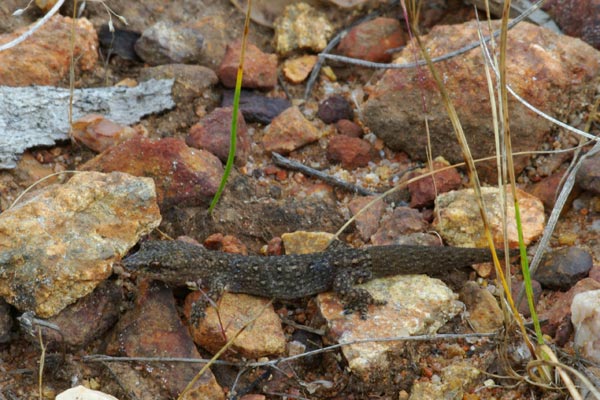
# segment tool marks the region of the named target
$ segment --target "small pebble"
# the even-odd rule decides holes
[[[544,287],[556,290],[568,290],[579,281],[587,276],[593,265],[591,255],[585,250],[575,247],[569,247],[554,251],[546,255],[533,277],[541,283]]]
[[[200,61],[202,52],[204,45],[204,39],[201,33],[197,30],[193,28],[178,26],[168,22],[161,21],[146,29],[135,44],[135,52],[147,63],[153,65],[157,65],[177,63],[191,63]]]
[[[287,99],[269,97],[250,91],[242,90],[240,98],[239,108],[243,115],[246,122],[256,122],[264,124],[269,124],[276,117],[292,105]],[[233,102],[233,91],[224,91],[222,103],[222,107],[232,106]]]
[[[320,119],[327,124],[331,124],[343,119],[349,120],[353,120],[353,111],[349,102],[341,95],[333,95],[328,98],[319,104],[319,108],[317,114]]]

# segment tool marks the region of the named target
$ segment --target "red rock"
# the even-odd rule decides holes
[[[378,201],[369,208],[362,212],[362,214],[358,215],[355,220],[356,227],[361,237],[365,241],[370,240],[371,236],[377,231],[381,217],[386,206],[385,201]],[[354,217],[360,211],[369,203],[374,200],[377,196],[366,196],[362,197],[357,197],[350,202],[348,206]]]
[[[13,86],[46,85],[55,86],[68,75],[70,60],[70,39],[73,19],[56,14],[25,41],[10,49],[0,52],[0,85]],[[77,18],[75,25],[75,47],[74,56],[76,67],[84,71],[92,70],[95,66],[98,58],[98,41],[96,33],[91,23],[86,18]],[[29,27],[18,29],[10,34],[0,35],[0,44],[7,43],[24,33]]]
[[[553,208],[560,185],[565,172],[561,171],[547,177],[536,183],[527,189],[527,192],[540,199],[543,203],[546,210],[550,210]],[[576,185],[570,195],[567,204],[568,205],[580,194],[580,190]]]
[[[408,184],[408,188],[411,194],[411,198],[410,207],[415,208],[422,208],[432,205],[437,195],[437,194],[446,192],[457,189],[461,186],[462,179],[457,170],[454,168],[442,172],[436,173],[433,178],[431,177],[424,178]],[[445,160],[441,161],[433,161],[433,169],[435,170],[447,167],[449,164]],[[409,174],[411,178],[430,172],[428,167]],[[435,187],[434,184],[434,177],[435,179]]]
[[[120,307],[123,294],[120,286],[116,285],[114,281],[107,280],[97,287],[94,291],[63,310],[57,315],[46,320],[58,326],[60,331],[42,326],[42,333],[46,346],[50,349],[61,349],[63,344],[72,349],[83,348],[93,340],[100,337],[117,322],[121,312]],[[38,342],[38,336],[30,339]]]
[[[206,205],[211,200],[217,189],[223,172],[222,165],[218,158],[207,151],[189,148],[182,140],[171,138],[156,140],[138,137],[124,142],[118,146],[110,148],[82,166],[82,170],[121,171],[137,176],[152,177],[155,181],[158,200],[161,207],[169,207],[175,204],[182,205]]]
[[[320,138],[321,134],[304,116],[298,107],[294,106],[286,109],[273,119],[271,123],[265,130],[265,134],[263,137],[263,145],[266,151],[286,154]]]
[[[579,38],[586,42],[597,49],[600,49],[600,0],[550,0],[545,2],[543,7],[553,18],[553,19],[565,34]]]
[[[189,134],[186,138],[186,143],[191,147],[207,150],[217,156],[222,162],[226,162],[229,153],[231,129],[232,107],[227,107],[223,108],[217,108],[207,115],[202,120],[191,127]],[[247,161],[250,146],[250,142],[247,132],[247,126],[241,112],[238,110],[236,154],[235,161],[238,166],[244,165]]]
[[[71,133],[74,139],[82,143],[91,149],[97,152],[101,152],[112,146],[136,136],[147,136],[147,131],[140,124],[135,128],[133,128],[116,123],[98,114],[89,114],[73,122]]]
[[[188,331],[179,318],[178,313],[171,290],[162,284],[145,282],[140,286],[134,309],[126,313],[120,320],[108,341],[106,354],[133,357],[166,357],[201,358]],[[154,378],[157,384],[168,392],[168,398],[176,398],[200,370],[202,366],[198,364],[176,363],[152,363],[143,366],[144,374],[148,374]],[[191,397],[192,393],[188,393],[189,398],[224,398],[222,390],[218,385],[212,372],[208,369],[200,378],[193,391],[197,397]],[[135,364],[130,367],[135,369]]]
[[[335,124],[337,131],[342,135],[353,137],[362,137],[363,133],[362,127],[355,123],[349,120],[345,119],[339,119]]]
[[[594,101],[586,97],[595,76],[600,72],[600,59],[593,48],[578,40],[554,33],[528,23],[520,23],[509,33],[508,40],[507,65],[510,71],[508,81],[512,88],[534,106],[556,116],[563,112],[564,104],[577,98],[581,105]],[[433,157],[441,155],[452,163],[463,162],[463,157],[435,83],[427,70],[398,70],[388,70],[372,89],[363,110],[364,123],[392,149],[406,151],[413,159],[426,160],[427,137],[423,128],[423,96],[427,105]],[[477,159],[494,155],[494,145],[491,112],[487,91],[484,63],[479,49],[474,49],[464,54],[436,64],[437,73],[444,78],[444,84],[457,111],[473,157]],[[535,150],[540,148],[551,128],[551,123],[538,117],[509,95],[512,148],[514,152]],[[436,26],[421,40],[432,58],[457,49],[477,39],[477,23],[473,21],[464,24]],[[494,161],[476,166],[483,176],[496,181]],[[399,63],[414,62],[415,48],[411,44],[402,51],[402,56],[393,61]],[[515,157],[515,168],[519,173],[529,161],[529,156]],[[493,22],[493,30],[500,26]]]
[[[357,58],[369,61],[378,62],[390,62],[392,57],[386,50],[400,47],[404,45],[406,41],[398,19],[379,17],[363,23],[351,29],[338,46],[337,50],[347,57]]]
[[[247,255],[248,253],[246,246],[239,239],[234,236],[230,235],[224,235],[220,233],[215,233],[206,238],[204,242],[204,246],[209,249],[219,251],[230,253],[238,254]]]
[[[257,358],[269,355],[281,355],[285,350],[285,337],[282,330],[280,320],[267,299],[243,294],[237,294],[225,292],[218,301],[218,312],[212,305],[206,309],[206,317],[199,322],[198,326],[190,325],[190,331],[196,343],[212,353],[219,351],[238,331],[246,326],[245,330],[235,339],[233,344],[225,354],[225,358],[235,358],[241,356],[248,358]],[[186,298],[184,312],[189,321],[193,303],[199,299],[203,294],[198,291],[189,294]],[[252,324],[246,325],[254,319]]]
[[[347,169],[352,169],[368,165],[369,161],[373,160],[373,151],[370,143],[362,139],[358,138],[341,135],[337,135],[330,139],[327,150],[327,157],[330,162],[340,162],[343,167]]]
[[[269,90],[275,87],[277,83],[277,55],[264,53],[253,44],[248,43],[246,48],[244,62],[244,70],[242,84],[243,88],[251,88],[263,90]],[[239,40],[227,46],[226,53],[219,67],[217,74],[223,85],[230,88],[234,88],[237,77],[237,72],[241,54],[241,42]]]
[[[266,396],[258,394],[248,394],[241,397],[240,400],[265,400],[266,398]]]

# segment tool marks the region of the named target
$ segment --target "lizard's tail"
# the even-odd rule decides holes
[[[477,263],[488,262],[492,260],[490,249],[484,248],[471,248],[432,246],[428,249],[421,246],[375,246],[367,249],[371,257],[372,269],[374,277],[386,276],[400,274],[419,274],[438,275],[446,271],[467,267]],[[505,252],[498,250],[498,256],[502,258]]]

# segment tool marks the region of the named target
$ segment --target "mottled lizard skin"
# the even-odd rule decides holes
[[[198,283],[209,288],[211,295],[218,294],[223,290],[285,300],[304,297],[331,290],[339,294],[348,310],[357,310],[364,314],[369,304],[378,303],[364,290],[352,287],[356,283],[361,283],[379,277],[403,274],[418,274],[439,275],[454,269],[467,267],[475,263],[490,261],[491,255],[489,249],[396,245],[371,247],[356,249],[339,245],[330,246],[325,252],[297,255],[269,256],[247,256],[207,250],[203,247],[180,241],[150,241],[142,243],[139,251],[123,260],[126,268],[139,274],[173,285],[184,285],[188,282]]]

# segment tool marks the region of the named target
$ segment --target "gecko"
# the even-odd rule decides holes
[[[209,288],[208,297],[217,296],[224,290],[235,293],[241,293],[282,300],[289,300],[301,298],[332,290],[339,296],[348,312],[357,311],[364,317],[367,313],[368,305],[384,303],[373,298],[369,292],[353,285],[382,277],[403,274],[417,274],[438,275],[478,263],[492,261],[490,249],[432,246],[392,245],[354,248],[335,242],[322,252],[306,254],[273,256],[243,255],[208,250],[202,246],[180,241],[145,241],[136,253],[125,258],[122,263],[129,271],[179,287],[193,281]],[[206,304],[200,304],[196,311],[201,315]]]

